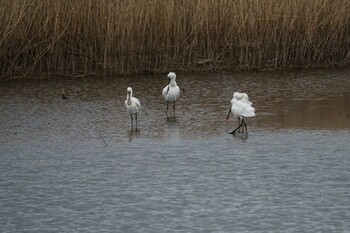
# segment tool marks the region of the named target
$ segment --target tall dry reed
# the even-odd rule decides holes
[[[118,74],[167,71],[172,70],[264,69],[279,69],[301,67],[328,67],[350,65],[350,0],[319,0],[315,1],[295,0],[123,0],[58,0],[54,1],[40,0],[0,0],[0,77],[18,76],[22,77],[34,75],[38,73],[64,75],[87,74]]]

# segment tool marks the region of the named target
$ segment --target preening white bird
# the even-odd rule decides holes
[[[166,115],[168,118],[168,110],[169,104],[173,104],[174,114],[174,119],[175,117],[175,104],[178,99],[180,95],[180,89],[176,82],[176,75],[174,72],[170,72],[167,77],[168,77],[169,80],[169,84],[163,89],[162,94],[165,99],[167,103]]]
[[[242,93],[236,92],[233,94],[233,97],[231,101],[230,100],[231,106],[229,110],[229,112],[226,118],[226,120],[228,120],[231,112],[232,107],[235,103],[237,100],[237,99],[241,97],[243,99],[247,101],[249,101],[249,98],[247,94],[246,93]],[[235,116],[237,117],[238,121],[238,127],[241,123],[242,118],[240,116],[236,115]],[[241,130],[239,127],[238,131],[240,132]],[[242,130],[244,134],[244,127]]]
[[[138,116],[141,110],[141,104],[139,100],[135,97],[131,96],[133,95],[132,87],[128,87],[127,90],[127,98],[125,102],[125,104],[127,111],[130,115],[131,119],[131,130],[133,130],[133,122],[135,117],[135,126],[137,132],[137,126]]]
[[[243,93],[235,92],[231,101],[231,106],[229,110],[228,114],[226,118],[228,121],[231,112],[236,116],[238,117],[239,121],[239,126],[230,133],[231,134],[235,135],[236,131],[242,127],[242,126],[245,128],[246,136],[248,135],[247,130],[247,125],[244,119],[247,118],[251,118],[255,117],[255,110],[252,106],[252,102],[249,101],[249,96],[245,93]]]

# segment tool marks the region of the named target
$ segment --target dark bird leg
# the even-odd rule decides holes
[[[235,132],[240,128],[241,128],[244,122],[243,120],[242,120],[240,125],[235,129],[231,132],[229,133],[235,135]]]
[[[244,126],[246,135],[246,139],[248,137],[247,126],[246,122],[244,121],[244,117],[242,120],[244,122]]]
[[[174,112],[174,119],[176,117],[175,114],[175,101],[173,106]]]
[[[243,118],[239,117],[238,118],[238,125],[240,125],[243,120]],[[240,127],[238,131],[240,134],[241,130],[243,134],[244,128],[242,128],[242,131]]]
[[[132,114],[130,114],[131,120],[131,130],[133,130],[133,118]]]
[[[138,117],[137,119],[138,114],[136,112],[135,116],[136,128],[136,132],[137,130]]]
[[[168,119],[169,118],[167,112],[168,112],[169,102],[167,101],[166,115]]]

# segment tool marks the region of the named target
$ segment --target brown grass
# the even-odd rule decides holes
[[[0,77],[18,76],[22,77],[31,76],[39,73],[51,75],[100,74],[120,74],[185,70],[190,71],[197,70],[242,69],[274,69],[345,66],[350,64],[350,0],[319,0],[315,1],[297,0],[144,0],[6,0],[0,0]]]

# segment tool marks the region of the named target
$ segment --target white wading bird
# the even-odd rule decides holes
[[[128,87],[127,90],[127,98],[125,102],[125,105],[127,109],[127,111],[130,115],[131,119],[131,130],[133,130],[133,117],[135,117],[136,130],[137,132],[137,119],[141,109],[141,105],[139,100],[136,98],[132,96],[133,92],[131,87]]]
[[[168,118],[168,113],[167,115],[169,104],[173,102],[174,116],[175,119],[175,104],[180,95],[180,89],[176,82],[176,75],[174,72],[170,72],[168,75],[169,80],[169,84],[163,89],[162,94],[165,99],[167,103],[166,115]]]
[[[250,102],[247,94],[243,93],[235,92],[231,101],[231,106],[227,115],[226,120],[228,120],[231,112],[236,116],[238,117],[240,123],[239,126],[230,133],[231,134],[235,135],[236,131],[242,127],[243,125],[243,131],[245,130],[246,136],[248,136],[247,127],[247,126],[244,119],[246,118],[250,118],[255,117],[255,109],[251,106],[253,102]]]

